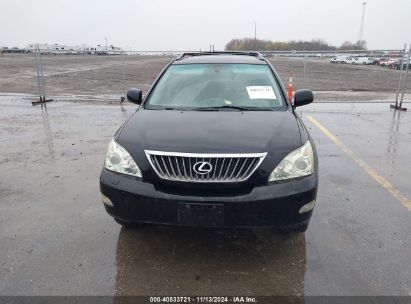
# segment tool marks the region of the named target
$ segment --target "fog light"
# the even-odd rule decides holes
[[[102,200],[104,204],[109,206],[113,207],[112,201],[107,197],[103,194],[102,195]]]
[[[315,200],[312,201],[304,205],[300,208],[299,213],[300,214],[307,212],[313,209],[315,205]]]

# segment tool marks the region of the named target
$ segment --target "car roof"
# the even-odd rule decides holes
[[[208,54],[195,54],[197,55],[184,57],[176,60],[172,63],[173,65],[190,64],[219,64],[228,63],[235,64],[233,63],[246,64],[257,64],[262,65],[267,64],[265,60],[262,60],[258,57],[251,55],[227,54],[212,55]]]

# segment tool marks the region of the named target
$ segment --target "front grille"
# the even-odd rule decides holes
[[[258,167],[265,158],[266,153],[240,154],[206,154],[186,153],[151,151],[147,150],[145,152],[150,163],[154,170],[160,178],[173,181],[214,183],[227,182],[231,183],[244,181],[248,179]]]

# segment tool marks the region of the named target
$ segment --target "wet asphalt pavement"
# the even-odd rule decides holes
[[[49,103],[46,108],[32,107],[28,101],[0,101],[0,295],[247,295],[411,295],[411,209],[406,207],[411,197],[411,112],[393,113],[387,104],[315,104],[298,109],[315,140],[319,154],[320,182],[317,205],[308,230],[305,234],[287,236],[270,229],[234,230],[149,227],[133,230],[121,228],[106,213],[101,202],[98,182],[107,144],[117,128],[135,110],[135,106],[95,105],[75,103]],[[356,155],[348,154],[314,123],[312,119],[321,124]],[[390,183],[392,189],[376,181],[362,161]]]

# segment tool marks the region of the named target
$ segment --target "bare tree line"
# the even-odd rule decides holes
[[[293,40],[286,42],[275,42],[267,40],[256,39],[252,38],[244,38],[240,39],[233,39],[226,45],[225,50],[230,51],[258,50],[263,51],[294,51],[292,50],[301,51],[321,51],[344,50],[366,50],[366,41],[362,40],[355,42],[345,41],[341,46],[337,47],[329,44],[322,39],[313,39],[310,41],[297,41]]]

